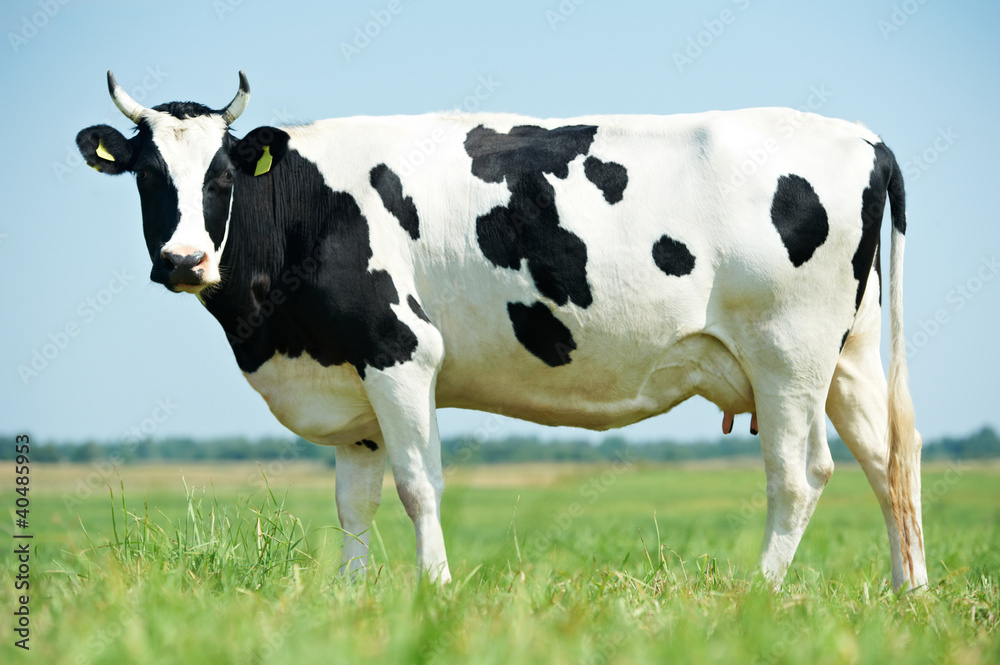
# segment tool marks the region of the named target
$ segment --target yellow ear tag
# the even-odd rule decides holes
[[[115,161],[114,157],[108,151],[104,145],[103,140],[99,140],[98,146],[96,150],[96,155],[101,158],[111,162]]]
[[[269,151],[269,146],[264,146],[263,153],[257,162],[254,174],[256,177],[264,174],[270,170],[272,163],[272,157]]]

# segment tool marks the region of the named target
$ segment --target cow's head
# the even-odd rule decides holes
[[[249,99],[249,86],[244,73],[240,72],[240,88],[232,102],[222,110],[213,110],[200,104],[174,102],[146,109],[126,94],[109,70],[108,77],[109,92],[118,108],[136,124],[136,135],[129,139],[107,124],[85,128],[77,136],[77,144],[86,162],[100,172],[109,174],[134,173],[140,196],[145,240],[153,265],[150,278],[171,290],[197,293],[221,281],[220,263],[229,233],[232,204],[237,179],[245,175],[252,177],[268,147],[267,161],[279,156],[285,146],[267,146],[272,134],[287,141],[287,135],[270,127],[257,128],[240,141],[228,133],[229,125],[242,113]]]

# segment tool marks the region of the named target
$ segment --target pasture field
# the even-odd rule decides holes
[[[931,586],[921,593],[897,596],[890,589],[887,541],[880,512],[860,470],[841,464],[826,490],[780,593],[769,592],[753,573],[764,524],[764,474],[752,463],[732,465],[650,466],[623,460],[613,465],[535,465],[449,469],[442,513],[454,582],[442,589],[418,581],[414,565],[413,530],[388,481],[371,548],[375,562],[366,580],[354,585],[336,577],[340,541],[333,498],[333,470],[317,463],[265,466],[267,486],[255,464],[126,466],[114,471],[91,466],[33,464],[31,498],[32,565],[30,653],[12,646],[15,561],[6,555],[0,597],[5,615],[0,661],[62,664],[133,663],[632,663],[636,662],[1000,664],[1000,466],[978,463],[924,466],[924,526]],[[10,468],[0,476],[13,515]]]

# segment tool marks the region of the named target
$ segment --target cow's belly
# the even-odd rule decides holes
[[[698,333],[683,338],[659,353],[653,361],[641,360],[612,367],[601,363],[601,358],[583,358],[563,368],[539,370],[533,363],[493,363],[480,368],[478,358],[448,358],[437,380],[437,402],[439,407],[457,407],[491,412],[543,424],[604,430],[624,426],[663,413],[691,397],[699,394],[728,412],[754,411],[753,392],[741,366],[725,345],[711,335]],[[244,374],[250,384],[261,394],[274,416],[294,433],[319,445],[343,445],[376,436],[380,428],[357,371],[350,365],[324,367],[306,354],[293,359],[277,354],[255,372]]]
[[[476,359],[468,358],[468,366],[461,358],[447,363],[438,380],[438,405],[488,411],[552,426],[571,426],[599,430],[622,427],[665,412],[693,396],[700,395],[726,411],[741,413],[754,411],[753,391],[743,368],[725,345],[712,335],[700,333],[685,337],[650,357],[643,356],[612,366],[597,358],[586,358],[556,369],[539,369],[532,364],[497,362],[491,368],[479,367]]]
[[[274,416],[286,427],[306,440],[322,445],[342,445],[375,436],[379,432],[378,422],[367,398],[357,371],[350,365],[324,367],[306,354],[293,359],[277,354],[253,373],[243,373],[251,386],[261,394]]]

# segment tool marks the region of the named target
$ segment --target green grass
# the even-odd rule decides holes
[[[34,466],[32,497],[33,557],[31,659],[48,663],[522,663],[722,662],[727,663],[1000,663],[1000,469],[993,467],[928,468],[924,472],[925,526],[932,587],[922,593],[896,596],[888,585],[888,550],[880,513],[860,471],[839,469],[827,488],[780,594],[769,592],[755,576],[755,563],[763,528],[763,472],[752,469],[574,466],[460,469],[451,474],[442,512],[454,583],[442,589],[417,581],[412,528],[390,485],[377,519],[372,570],[364,584],[350,584],[336,577],[340,540],[333,499],[332,470],[293,465],[268,472],[268,488],[249,466],[184,469],[157,467],[128,467],[99,477],[114,489],[97,491],[90,467]],[[5,569],[0,603],[13,608],[13,561]],[[7,628],[0,658],[5,663],[23,660]]]

